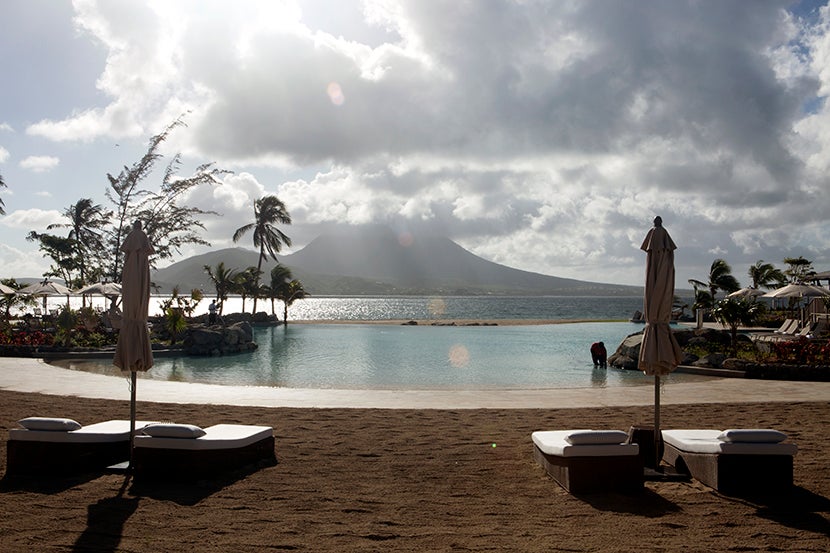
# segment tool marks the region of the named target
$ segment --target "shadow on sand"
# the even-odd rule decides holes
[[[5,475],[0,482],[0,493],[5,493],[19,491],[24,491],[41,494],[49,495],[59,493],[94,480],[102,476],[103,472],[91,472],[82,474],[70,475]]]
[[[75,542],[72,551],[77,552],[98,552],[102,553],[117,551],[123,534],[123,529],[126,522],[138,508],[139,499],[123,497],[123,492],[130,478],[126,478],[124,484],[116,497],[103,499],[94,504],[88,505],[87,527]]]
[[[641,492],[634,494],[604,493],[574,494],[577,498],[589,504],[598,510],[611,512],[633,514],[653,518],[680,511],[680,507],[651,490],[646,488]]]
[[[130,489],[131,495],[165,501],[171,501],[180,505],[192,506],[197,504],[206,498],[264,468],[277,465],[276,459],[272,460],[265,460],[231,471],[226,472],[209,478],[194,480],[175,478],[149,478],[135,479]]]
[[[771,495],[757,495],[743,494],[739,497],[733,496],[722,496],[726,499],[756,507],[758,516],[794,529],[808,531],[830,536],[830,499],[817,494],[799,486],[793,486],[790,490]]]

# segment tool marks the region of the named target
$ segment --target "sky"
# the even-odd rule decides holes
[[[347,226],[383,222],[402,234],[443,234],[483,258],[519,269],[589,281],[643,285],[645,254],[639,247],[657,214],[675,242],[676,286],[687,287],[687,279],[706,280],[712,261],[725,258],[742,285],[749,284],[747,268],[761,259],[785,270],[784,258],[803,256],[819,271],[830,270],[830,105],[830,9],[821,1],[418,0],[234,0],[2,0],[0,9],[0,173],[8,187],[0,190],[6,213],[0,220],[0,277],[39,277],[51,264],[25,236],[65,220],[61,213],[83,197],[107,207],[107,176],[135,163],[146,152],[148,140],[181,116],[187,126],[176,128],[162,148],[166,158],[142,186],[157,190],[165,163],[180,152],[183,177],[205,162],[230,171],[218,185],[196,189],[185,203],[221,214],[203,218],[211,248],[254,247],[249,236],[234,245],[233,230],[253,220],[253,200],[272,193],[284,202],[294,223],[284,228],[297,251],[320,234]],[[162,266],[207,249],[189,247]]]

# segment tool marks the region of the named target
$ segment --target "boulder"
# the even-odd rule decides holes
[[[724,362],[727,358],[726,354],[718,353],[713,353],[705,356],[699,359],[693,363],[694,366],[703,367],[708,367],[721,368]]]
[[[185,350],[189,355],[204,356],[215,356],[256,350],[257,346],[253,341],[253,331],[250,322],[244,321],[225,327],[215,325],[208,327],[202,324],[190,325],[187,330],[183,342]]]

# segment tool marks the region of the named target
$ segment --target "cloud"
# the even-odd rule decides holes
[[[0,146],[0,163],[5,163],[8,159],[10,154],[9,153],[4,147]]]
[[[252,201],[264,193],[278,193],[303,231],[338,224],[381,222],[438,229],[485,257],[524,268],[578,279],[601,273],[631,282],[642,279],[639,245],[655,214],[661,214],[679,247],[678,265],[693,272],[708,267],[714,254],[732,256],[748,265],[761,251],[767,260],[788,255],[788,248],[804,248],[818,263],[830,261],[830,247],[798,229],[809,227],[825,237],[830,161],[830,111],[824,100],[830,87],[830,11],[826,6],[806,20],[786,12],[787,2],[757,3],[751,11],[736,3],[584,1],[553,6],[545,2],[343,1],[319,9],[316,2],[246,2],[231,5],[224,2],[128,3],[75,2],[77,27],[109,53],[97,84],[106,103],[83,107],[63,118],[42,120],[26,128],[29,135],[64,141],[153,134],[186,110],[188,127],[177,130],[170,143],[192,159],[215,159],[220,165],[241,170],[208,193],[191,194],[192,202],[223,214],[205,222],[212,243],[226,245],[234,229],[249,221]],[[265,187],[255,175],[276,168],[286,171],[284,179]]]
[[[0,243],[0,266],[5,267],[13,267],[13,271],[3,271],[7,277],[20,278],[28,278],[39,277],[49,269],[49,262],[37,255],[33,255],[31,252],[19,250],[4,243]]]
[[[0,125],[0,131],[9,132],[14,132],[13,129],[11,125],[5,122],[1,122]]]
[[[63,215],[60,211],[54,210],[43,210],[35,208],[26,210],[16,210],[8,214],[0,219],[0,224],[9,228],[26,231],[27,234],[30,230],[44,230],[49,224],[63,223]]]
[[[50,171],[57,167],[60,162],[59,158],[51,156],[29,156],[19,161],[19,166],[24,169],[39,173]]]

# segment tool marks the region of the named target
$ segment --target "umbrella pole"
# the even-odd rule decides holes
[[[131,397],[130,420],[130,452],[128,470],[132,472],[133,466],[133,456],[136,418],[136,395],[137,373],[136,371],[131,371]]]
[[[655,406],[654,423],[654,447],[655,465],[654,463],[655,470],[659,471],[660,461],[659,443],[660,441],[660,376],[655,374],[654,402]]]

